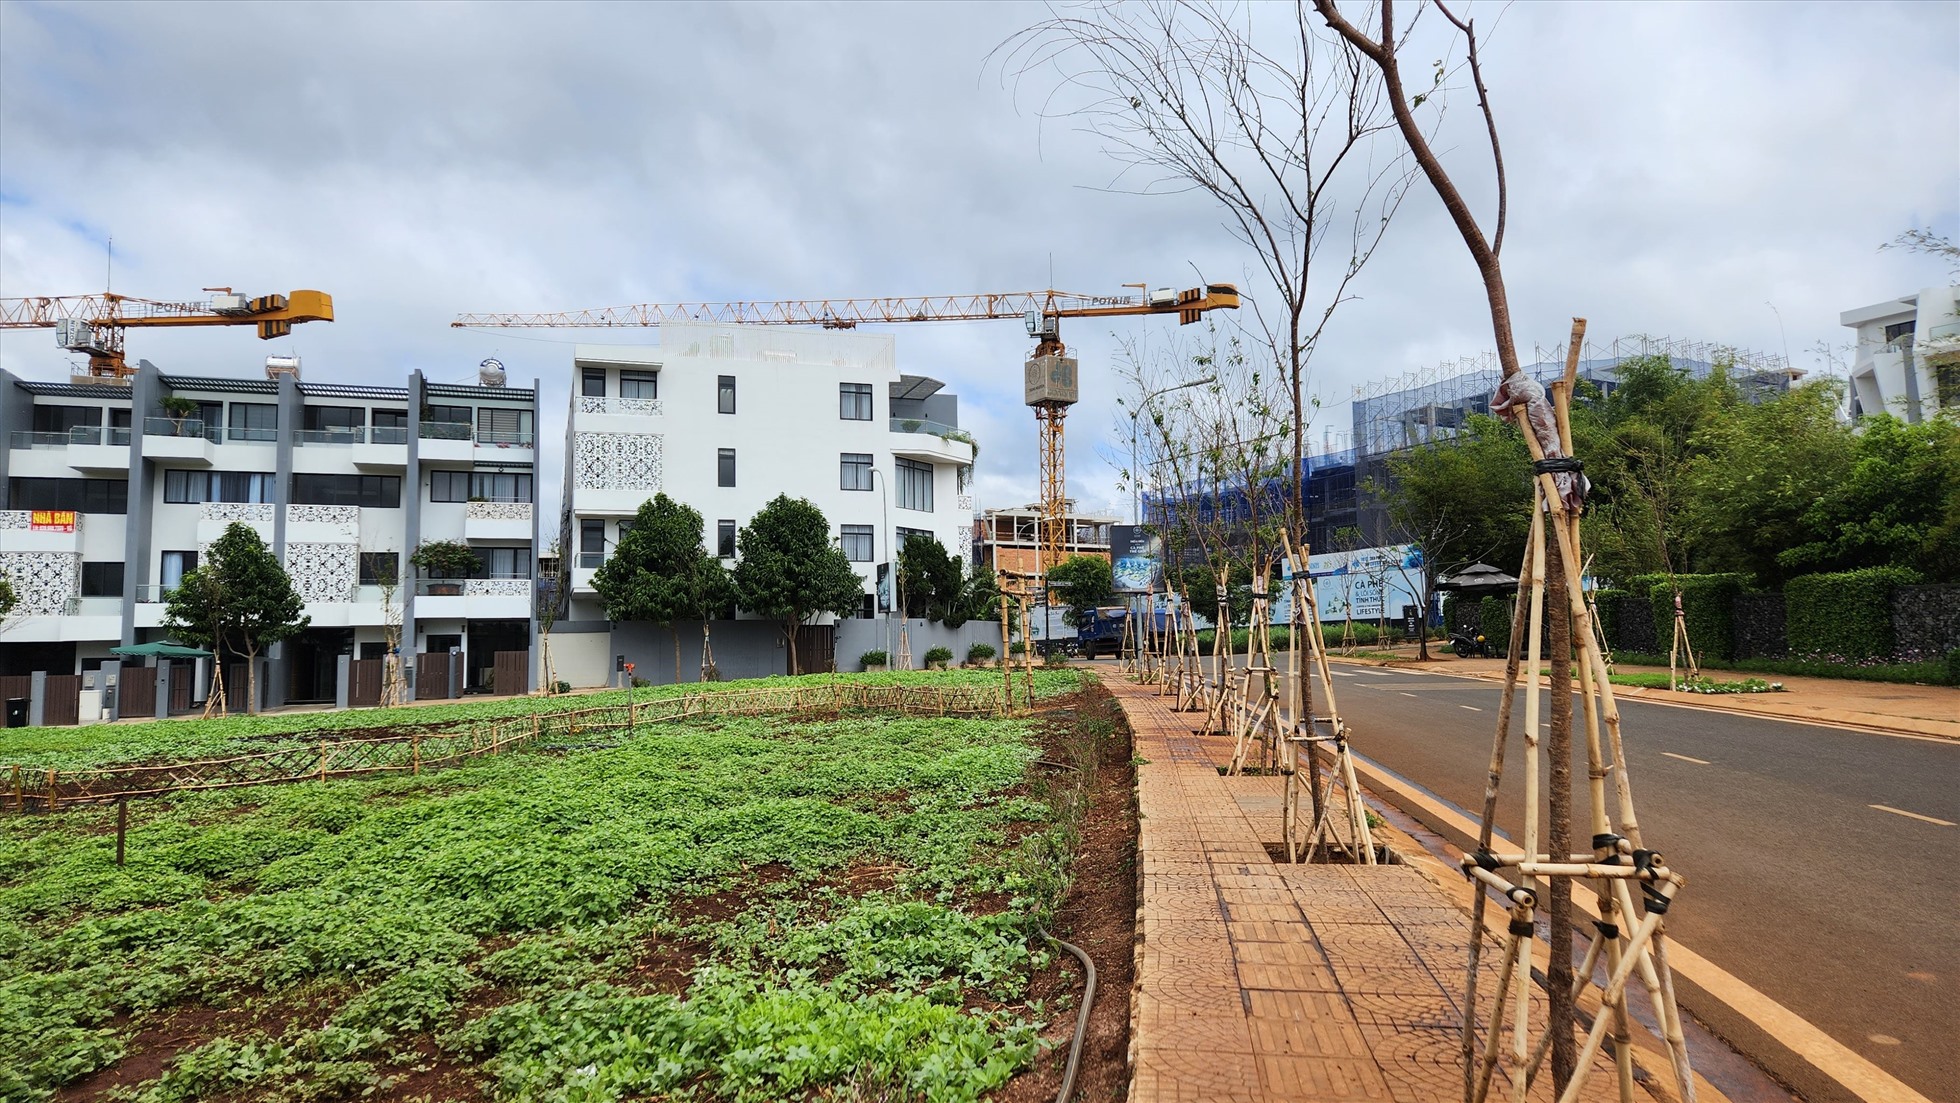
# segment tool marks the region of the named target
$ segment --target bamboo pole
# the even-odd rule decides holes
[[[122,795],[117,798],[117,815],[115,857],[115,864],[119,867],[125,866],[125,847],[128,822],[128,799],[126,795]]]
[[[1533,498],[1531,616],[1527,633],[1525,743],[1525,812],[1523,844],[1527,854],[1539,851],[1539,742],[1541,630],[1543,626],[1544,576],[1547,566],[1541,502]],[[1514,1066],[1521,1069],[1527,1059],[1530,968],[1527,941],[1516,949],[1520,959],[1513,971],[1515,989],[1511,1055]],[[1513,1097],[1522,1103],[1525,1082],[1519,1076]],[[1527,879],[1526,888],[1534,888],[1533,882]]]

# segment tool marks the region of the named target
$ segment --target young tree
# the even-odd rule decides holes
[[[611,621],[646,621],[667,627],[674,639],[674,682],[681,682],[681,646],[677,625],[682,620],[702,616],[704,608],[718,606],[726,588],[723,568],[704,546],[703,518],[698,511],[661,493],[641,505],[629,529],[594,575],[593,584]]]
[[[251,527],[234,521],[210,547],[202,563],[186,575],[180,586],[166,595],[166,625],[183,639],[218,652],[219,663],[226,651],[243,656],[247,664],[248,712],[258,713],[257,658],[264,650],[303,631],[311,622],[289,575]]]
[[[959,563],[933,536],[915,533],[907,537],[899,552],[898,567],[900,588],[905,596],[906,615],[943,623],[949,628],[957,628],[968,620],[963,599],[965,580]]]
[[[1099,556],[1075,555],[1049,569],[1045,578],[1051,603],[1057,600],[1068,607],[1063,622],[1075,627],[1088,611],[1099,606],[1112,604],[1115,599],[1113,571],[1110,560]]]
[[[0,622],[4,620],[11,612],[17,602],[16,596],[10,580],[4,575],[0,573]]]
[[[739,605],[753,613],[777,619],[787,642],[791,672],[799,670],[796,649],[796,629],[811,618],[826,612],[845,617],[860,607],[864,584],[833,539],[824,513],[806,499],[778,495],[759,512],[738,533],[739,560],[734,572],[734,588]]]

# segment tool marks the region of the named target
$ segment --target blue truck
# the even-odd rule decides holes
[[[1122,606],[1110,606],[1091,609],[1078,616],[1076,650],[1081,657],[1094,659],[1099,653],[1114,656],[1120,653],[1130,610]]]

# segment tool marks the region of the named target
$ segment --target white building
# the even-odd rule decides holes
[[[305,600],[311,627],[270,655],[262,693],[266,704],[361,700],[356,684],[383,655],[390,605],[383,602],[383,580],[402,580],[392,606],[400,620],[402,658],[411,667],[441,665],[423,688],[448,680],[452,649],[460,688],[490,688],[497,653],[530,651],[534,625],[536,390],[435,384],[414,373],[404,389],[312,383],[286,371],[260,378],[171,375],[146,362],[128,382],[42,383],[0,374],[0,479],[7,491],[0,516],[0,568],[12,582],[20,604],[0,629],[0,676],[79,674],[113,660],[109,648],[166,638],[164,596],[231,522],[252,526],[283,562]],[[480,562],[470,578],[415,581],[406,559],[422,542],[466,541]],[[175,683],[179,708],[202,694],[209,672],[198,669]],[[229,675],[232,700],[243,702],[243,684]]]
[[[860,620],[878,619],[877,572],[910,533],[927,533],[964,561],[971,551],[973,505],[970,483],[975,447],[958,426],[958,401],[935,380],[898,371],[891,336],[782,328],[664,323],[659,346],[577,345],[566,451],[564,541],[570,564],[570,607],[552,642],[560,675],[578,681],[592,663],[608,663],[615,651],[597,633],[607,625],[592,579],[641,504],[662,491],[702,514],[704,545],[734,565],[737,531],[778,494],[809,499],[822,511],[865,584]],[[783,670],[773,655],[742,662],[736,649],[775,646],[762,631],[729,639],[717,630],[716,657],[728,674]]]
[[[1909,423],[1918,423],[1944,408],[1960,408],[1960,287],[1930,287],[1915,294],[1841,313],[1841,324],[1856,330],[1856,353],[1850,379],[1850,413],[1852,417],[1886,411]]]

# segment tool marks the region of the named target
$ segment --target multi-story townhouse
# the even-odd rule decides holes
[[[1855,360],[1850,372],[1848,411],[1852,419],[1885,411],[1911,424],[1929,419],[1944,409],[1960,408],[1960,286],[1926,287],[1915,294],[1840,313],[1840,323],[1856,331]]]
[[[971,554],[973,503],[970,484],[976,446],[958,426],[958,403],[939,381],[898,370],[891,336],[774,328],[669,323],[656,346],[577,345],[566,449],[563,538],[569,570],[568,636],[553,643],[561,667],[603,661],[630,650],[618,641],[601,652],[597,637],[577,638],[579,625],[604,627],[604,611],[592,580],[641,504],[661,491],[701,512],[704,544],[733,566],[739,529],[779,493],[808,499],[821,509],[865,586],[855,636],[842,625],[835,642],[844,668],[858,640],[880,638],[879,566],[893,562],[895,548],[913,532],[929,534],[964,562]],[[752,634],[717,631],[716,658],[728,673],[763,673],[787,664],[759,623]]]
[[[291,364],[268,363],[267,379],[166,374],[145,361],[127,384],[31,382],[0,373],[0,474],[8,495],[0,519],[0,567],[11,579],[21,602],[0,630],[0,675],[87,672],[112,659],[109,648],[165,638],[165,596],[231,522],[251,525],[284,563],[306,603],[311,627],[268,655],[262,695],[265,704],[356,700],[378,687],[353,664],[382,658],[393,622],[404,667],[441,666],[422,688],[458,689],[491,687],[498,653],[528,652],[532,646],[537,412],[535,389],[433,383],[416,371],[401,388],[306,383]],[[466,579],[416,579],[406,560],[420,544],[440,540],[466,541],[480,562]],[[201,667],[174,681],[179,708],[201,695],[210,673]]]

